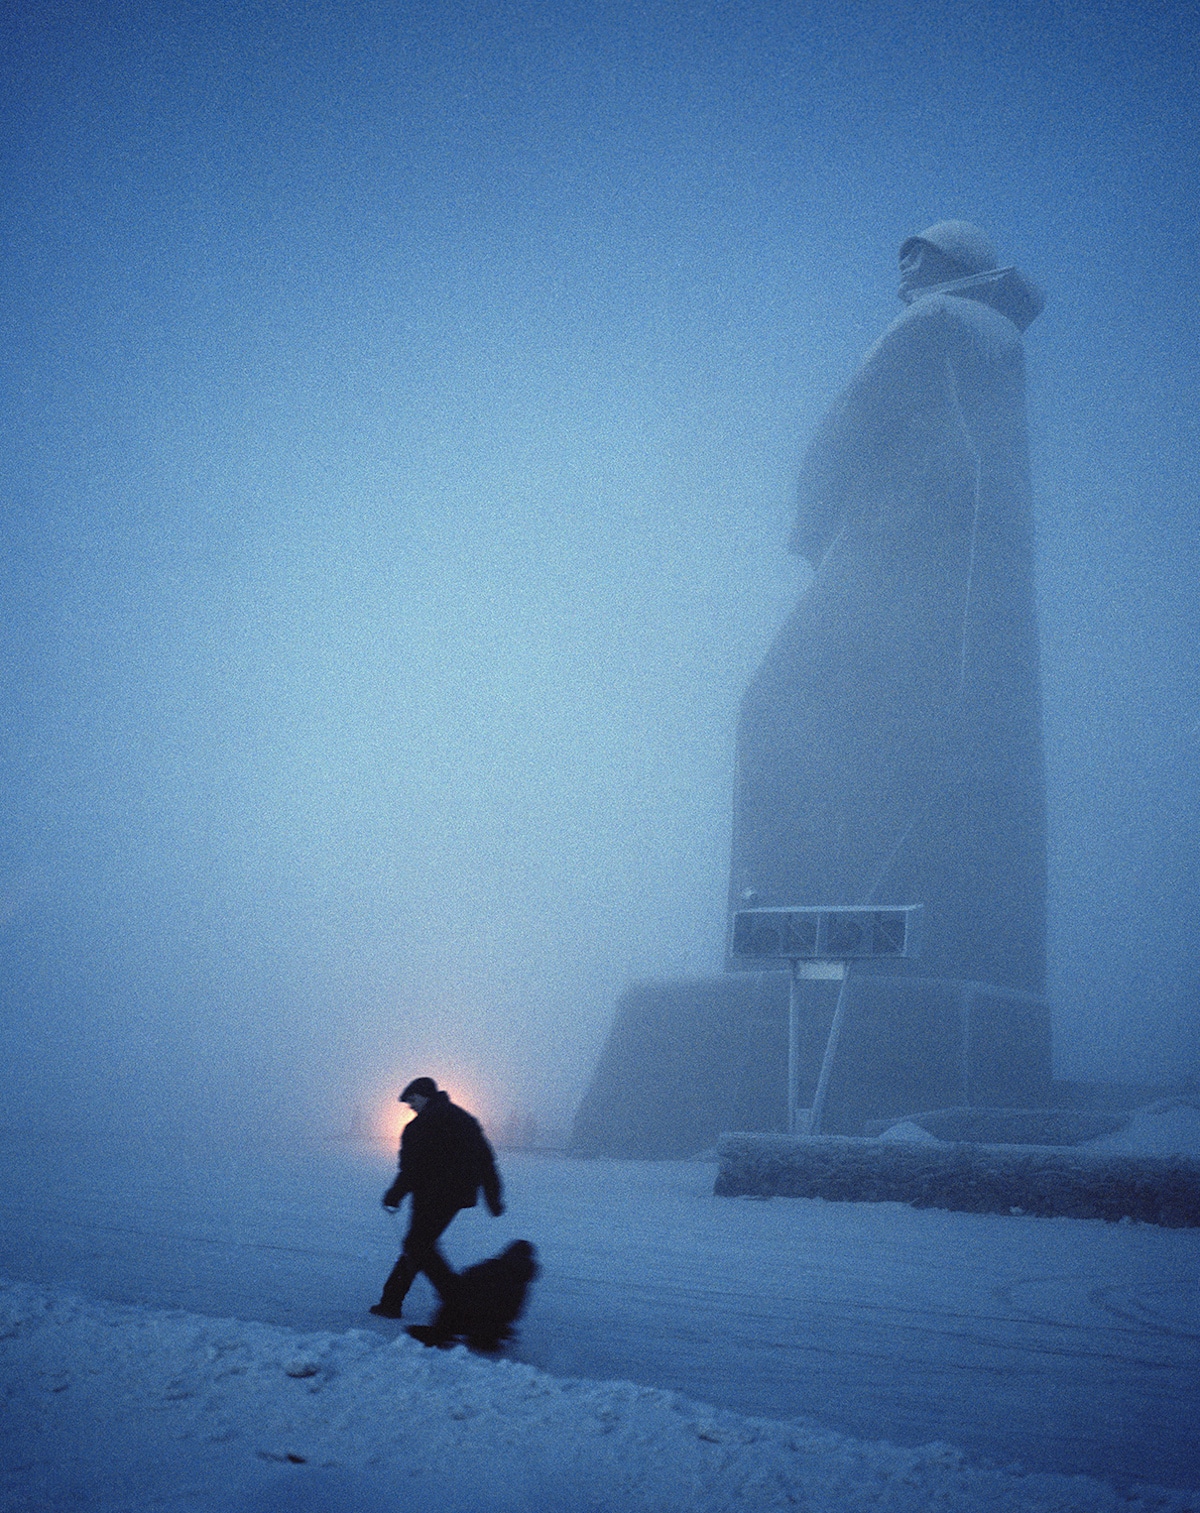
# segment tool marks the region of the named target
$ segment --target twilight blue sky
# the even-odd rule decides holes
[[[945,215],[977,219],[1050,296],[1028,339],[1052,832],[1052,984],[1061,1075],[1161,1078],[1198,1068],[1195,930],[1200,690],[1197,686],[1197,19],[1191,4],[457,3],[12,3],[3,21],[5,333],[3,352],[4,825],[0,866],[0,1087],[9,1119],[91,1122],[246,1113],[336,1127],[356,1104],[377,1116],[398,1078],[429,1069],[493,1119],[516,1107],[568,1119],[626,981],[720,965],[735,709],[744,683],[805,579],[783,550],[798,454],[823,408],[894,313],[899,241]]]

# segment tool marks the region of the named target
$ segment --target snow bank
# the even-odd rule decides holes
[[[1200,1513],[1200,1495],[1144,1487],[1120,1491],[1086,1477],[1035,1475],[972,1466],[958,1450],[936,1444],[910,1450],[838,1436],[801,1421],[773,1422],[715,1410],[665,1391],[628,1384],[558,1380],[522,1364],[425,1349],[401,1334],[391,1341],[363,1332],[300,1334],[273,1326],[88,1302],[19,1284],[0,1284],[0,1387],[4,1394],[0,1504],[9,1513],[49,1513],[86,1506],[100,1513],[164,1510],[374,1513],[420,1502],[444,1513],[590,1513],[653,1510],[676,1513],[808,1508],[824,1513],[912,1513],[940,1508],[970,1513]]]
[[[1181,1155],[1200,1156],[1200,1099],[1181,1096],[1161,1099],[1130,1112],[1118,1114],[1069,1109],[1009,1109],[968,1107],[946,1108],[910,1115],[900,1122],[868,1121],[863,1134],[885,1140],[960,1142],[1075,1147],[1086,1150],[1160,1156]]]
[[[1191,1098],[1166,1098],[1135,1110],[1122,1130],[1091,1139],[1082,1149],[1099,1152],[1166,1155],[1188,1153],[1200,1158],[1200,1103]]]
[[[916,1127],[928,1135],[947,1142],[960,1141],[989,1144],[1013,1144],[1064,1147],[1075,1146],[1126,1129],[1130,1117],[1127,1113],[1115,1114],[1069,1109],[1040,1108],[1036,1109],[958,1106],[911,1114],[901,1124]],[[863,1127],[863,1135],[877,1137],[891,1133],[899,1127],[893,1121],[868,1121]]]
[[[884,1129],[876,1138],[885,1142],[904,1142],[928,1145],[941,1145],[946,1142],[911,1120],[903,1120]]]
[[[839,1136],[795,1138],[772,1135],[727,1135],[718,1143],[719,1169],[713,1191],[719,1196],[775,1195],[861,1202],[898,1202],[962,1212],[1007,1213],[1139,1221],[1175,1228],[1200,1226],[1200,1159],[1189,1155],[1149,1156],[1086,1148],[938,1143]]]

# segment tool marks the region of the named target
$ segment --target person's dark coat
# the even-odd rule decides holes
[[[476,1206],[480,1187],[490,1210],[496,1215],[503,1211],[501,1185],[493,1152],[477,1120],[465,1110],[453,1104],[445,1092],[438,1090],[402,1131],[398,1175],[382,1201],[389,1207],[397,1206],[411,1192],[415,1201],[451,1210]]]

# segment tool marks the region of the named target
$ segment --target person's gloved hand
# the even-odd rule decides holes
[[[393,1213],[397,1211],[402,1200],[394,1196],[394,1190],[389,1188],[381,1200],[382,1206],[388,1211]]]

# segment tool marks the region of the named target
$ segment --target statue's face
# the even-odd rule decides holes
[[[918,289],[929,287],[964,276],[965,270],[956,261],[928,243],[914,241],[900,258],[900,298],[906,300]]]

